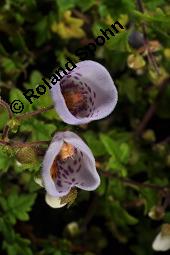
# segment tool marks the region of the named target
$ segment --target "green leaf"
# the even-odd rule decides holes
[[[124,209],[120,206],[119,202],[114,202],[110,207],[110,212],[112,216],[112,218],[116,221],[118,225],[123,226],[126,224],[130,225],[134,225],[138,223],[138,219],[137,219],[131,215]]]
[[[30,83],[33,84],[39,84],[42,79],[42,75],[38,70],[34,70],[31,74],[30,79]]]
[[[88,132],[84,133],[84,136],[89,146],[96,157],[102,156],[106,154],[106,152],[105,148],[102,143],[95,134],[95,133],[91,131],[86,131]]]
[[[16,65],[11,58],[4,57],[2,60],[2,66],[5,70],[6,73],[11,73],[16,71],[17,69]]]
[[[31,134],[31,140],[35,141],[38,140],[47,140],[47,141],[51,138],[53,133],[57,130],[57,127],[53,124],[48,124],[42,121],[40,121],[36,119],[32,119],[25,122],[25,125],[21,126],[20,130],[23,132],[30,132]]]
[[[140,99],[140,94],[141,90],[137,85],[137,81],[134,79],[126,75],[123,75],[125,76],[121,76],[123,77],[117,81],[117,83],[119,87],[119,93],[123,96],[125,95],[129,100],[131,103],[135,103],[136,101]]]
[[[66,11],[66,10],[71,9],[76,5],[77,0],[60,0],[58,1],[57,1],[59,8],[61,14]]]
[[[100,134],[100,139],[102,142],[105,148],[110,155],[110,156],[119,157],[119,146],[117,142],[113,140],[108,136],[104,134]]]
[[[5,152],[1,151],[3,150],[3,146],[0,146],[0,171],[5,172],[7,171],[12,162],[11,161],[9,158],[9,154],[8,156]]]
[[[27,195],[15,193],[17,192],[15,190],[14,193],[11,193],[7,200],[8,209],[6,213],[6,218],[9,218],[11,224],[15,224],[17,219],[24,221],[28,220],[29,218],[28,212],[30,211],[35,200],[36,196],[35,194],[29,194]]]
[[[115,34],[114,38],[110,38],[110,39],[106,45],[106,47],[107,47],[112,50],[115,50],[123,52],[129,52],[131,51],[128,43],[129,33],[129,31],[123,31],[123,29],[122,32],[117,33],[119,34]]]
[[[8,255],[16,255],[23,254],[23,250],[24,251],[24,255],[31,255],[33,254],[31,250],[28,246],[30,246],[30,241],[21,237],[19,234],[16,234],[14,240],[12,242],[8,242],[5,240],[4,239],[3,245],[3,249],[5,249],[7,251]]]
[[[91,8],[92,6],[96,4],[96,0],[91,0],[81,1],[77,0],[77,4],[79,8],[80,6],[80,9],[84,12]]]
[[[23,94],[21,90],[17,88],[13,88],[10,92],[10,100],[11,104],[14,100],[18,100],[21,101],[24,106],[23,113],[26,112],[30,111],[32,110],[32,106],[31,105],[26,99]]]
[[[170,25],[170,15],[166,15],[161,11],[159,10],[161,9],[157,9],[157,11],[153,14],[155,15],[150,15],[146,13],[142,13],[138,11],[133,11],[134,15],[140,19],[142,21],[146,21],[151,24],[157,25],[161,25],[165,27],[165,28],[169,28],[170,27],[169,23]]]
[[[124,143],[120,144],[120,149],[119,147],[120,151],[119,158],[122,163],[127,163],[130,155],[130,149],[128,144],[127,143]]]
[[[109,160],[107,164],[107,168],[108,170],[112,170],[120,175],[125,177],[126,175],[127,177],[127,171],[123,164],[118,161],[115,157],[116,156],[112,156]]]

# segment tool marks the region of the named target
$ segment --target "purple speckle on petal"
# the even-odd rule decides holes
[[[62,182],[58,180],[57,183],[58,186],[61,187],[62,187],[61,183]]]
[[[71,166],[68,166],[68,169],[70,173],[73,173],[74,171]]]
[[[79,80],[79,77],[75,76],[73,77],[77,80]]]
[[[74,160],[73,164],[76,165],[77,164],[77,160]]]
[[[80,171],[81,167],[81,164],[76,171],[78,173]]]
[[[75,73],[79,76],[83,76],[79,73]]]
[[[87,88],[90,93],[91,93],[91,88],[88,86]]]
[[[64,170],[64,173],[67,175],[69,175],[69,172],[66,170]]]
[[[65,178],[66,178],[68,177],[64,174],[61,175]]]

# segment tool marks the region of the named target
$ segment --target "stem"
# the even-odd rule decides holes
[[[6,110],[7,110],[9,119],[12,119],[13,118],[13,114],[9,106],[4,100],[0,99],[0,106],[4,107]],[[3,140],[8,139],[9,130],[9,126],[7,125],[6,124],[3,130],[2,138]]]
[[[31,117],[38,115],[44,112],[46,112],[54,108],[54,106],[52,105],[48,107],[41,108],[35,111],[22,114],[15,118],[18,120],[21,120]]]
[[[141,183],[131,180],[130,179],[119,176],[116,174],[108,172],[103,172],[102,174],[107,177],[116,179],[124,183],[125,184],[132,185],[144,188],[148,188],[157,190],[161,191],[165,191],[169,190],[169,187],[165,186],[161,186],[156,184],[145,183]]]
[[[86,214],[84,217],[83,223],[81,227],[81,231],[84,232],[88,231],[87,230],[88,225],[92,219],[96,211],[98,203],[98,198],[96,194],[94,192],[94,195],[92,197],[92,201],[91,201],[89,206],[88,207]]]
[[[9,106],[4,100],[0,99],[0,106],[4,107],[7,111],[8,113],[9,119],[12,119],[13,115],[13,114]]]
[[[20,142],[14,142],[11,144],[9,144],[13,147],[32,147],[36,146],[34,147],[38,146],[47,145],[51,142],[49,141],[40,141],[38,142],[28,142],[24,143]]]
[[[165,139],[158,143],[159,144],[166,144],[170,143],[170,136],[166,137]]]
[[[9,145],[9,142],[8,142],[1,140],[0,139],[0,144],[3,145]]]
[[[136,134],[140,136],[143,132],[148,123],[156,112],[159,102],[159,101],[163,94],[165,89],[169,83],[170,82],[170,78],[169,78],[167,79],[166,79],[160,87],[159,92],[156,98],[154,103],[150,106],[148,110],[145,114],[139,126],[136,131]]]
[[[151,51],[150,52],[149,41],[147,35],[147,27],[145,22],[141,22],[143,23],[141,24],[143,33],[145,40],[145,46],[147,50],[147,55],[148,61],[154,68],[158,75],[160,75],[159,69],[156,62],[154,57]],[[142,0],[136,0],[138,8],[141,13],[144,13],[145,11],[143,5]]]

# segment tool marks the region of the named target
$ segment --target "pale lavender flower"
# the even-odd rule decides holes
[[[153,250],[158,251],[166,251],[170,249],[170,224],[164,224],[161,226],[161,230],[156,237],[153,242],[152,245]]]
[[[81,138],[74,133],[69,131],[64,132],[58,132],[54,137],[46,153],[43,161],[42,178],[44,186],[47,192],[51,196],[58,197],[62,197],[68,194],[73,187],[77,187],[84,190],[90,191],[94,190],[98,187],[100,183],[100,179],[95,166],[95,160],[93,155],[91,151],[87,145],[81,140]]]
[[[55,106],[56,110],[63,121],[69,124],[78,125],[88,123],[94,120],[102,119],[110,114],[114,109],[116,105],[118,99],[117,90],[111,77],[108,71],[100,64],[93,61],[88,60],[77,63],[75,68],[66,75],[64,75],[62,79],[55,84],[53,82],[51,90],[52,96]]]

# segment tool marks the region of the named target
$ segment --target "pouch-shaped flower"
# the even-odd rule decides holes
[[[100,179],[96,169],[94,156],[88,146],[83,142],[81,138],[74,133],[69,131],[64,132],[58,132],[54,137],[46,153],[43,161],[42,176],[43,183],[46,190],[49,195],[57,197],[61,197],[67,195],[73,187],[77,187],[84,190],[90,191],[94,190],[98,187],[100,183]]]
[[[52,96],[56,110],[63,121],[69,124],[76,125],[84,124],[96,120],[101,119],[109,115],[114,109],[116,105],[118,97],[117,90],[111,77],[109,73],[104,66],[96,62],[90,60],[86,60],[76,64],[76,66],[73,70],[68,72],[66,76],[62,74],[63,78],[55,84],[54,82],[50,85],[52,86],[51,90]]]
[[[152,246],[153,250],[158,251],[166,251],[170,249],[170,224],[163,224],[161,228],[160,234],[159,232],[158,234],[154,240]]]

